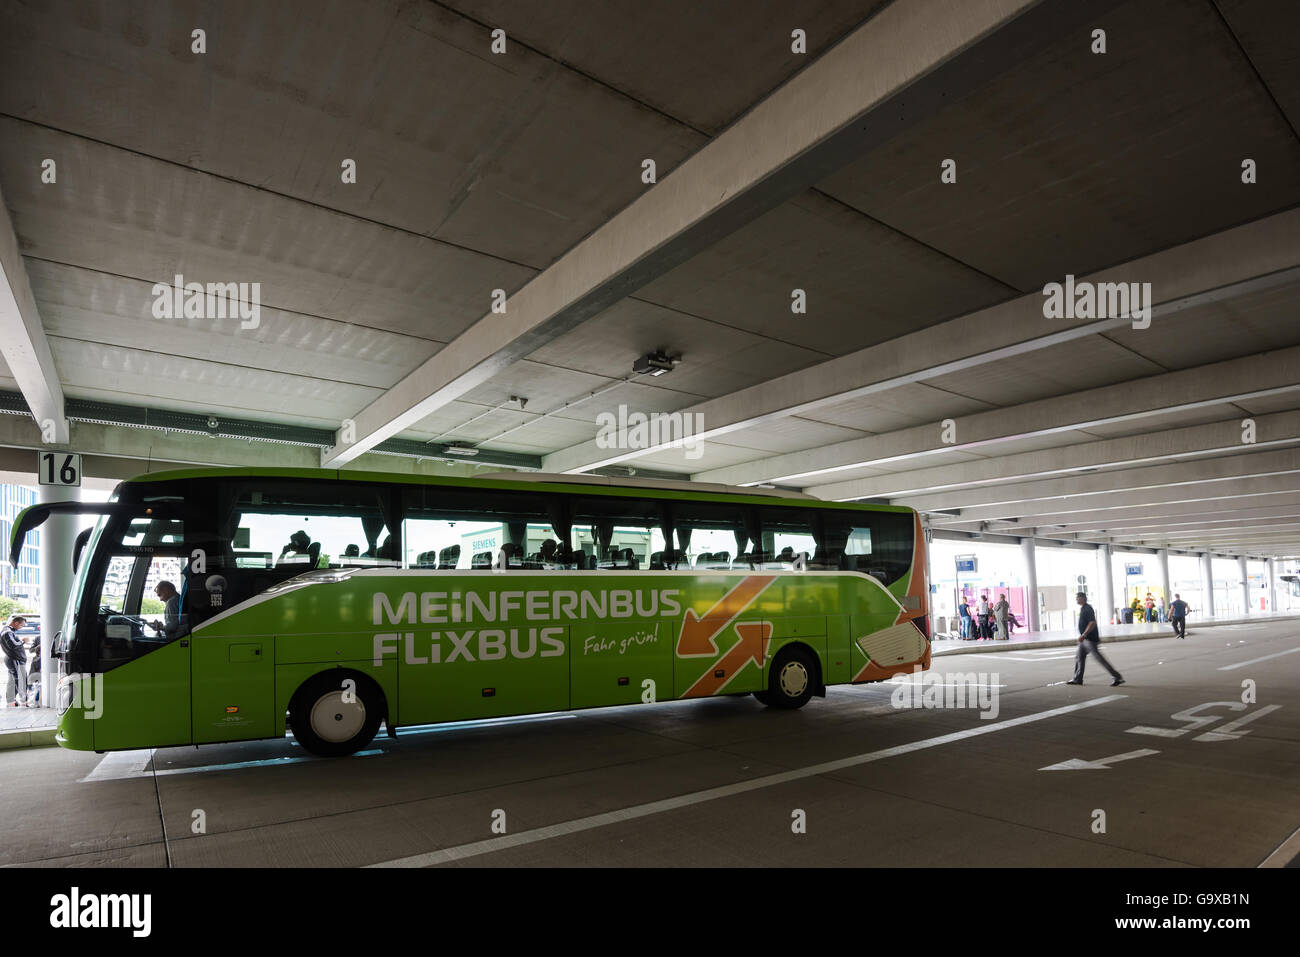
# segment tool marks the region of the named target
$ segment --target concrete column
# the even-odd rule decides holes
[[[1277,580],[1275,559],[1269,558],[1266,563],[1266,567],[1268,598],[1268,608],[1271,613],[1277,613],[1279,610],[1277,602]]]
[[[1168,549],[1159,549],[1156,556],[1159,574],[1159,584],[1163,590],[1166,607],[1172,602],[1172,597],[1169,568],[1169,554]]]
[[[1115,613],[1113,589],[1113,576],[1111,551],[1109,545],[1100,545],[1098,551],[1098,560],[1101,566],[1100,571],[1101,594],[1099,595],[1100,607],[1095,605],[1093,610],[1097,612],[1099,627],[1107,623]]]
[[[77,519],[72,516],[53,516],[39,527],[40,545],[39,565],[40,575],[41,653],[41,694],[43,707],[53,707],[55,700],[53,689],[55,672],[51,646],[54,635],[62,628],[67,599],[73,583],[72,552],[77,530]],[[45,503],[80,501],[79,488],[45,485],[39,487],[38,502]]]
[[[1025,579],[1028,592],[1027,627],[1028,631],[1041,631],[1037,577],[1036,572],[1036,555],[1034,540],[1026,538],[1021,540],[1022,556],[1025,568]]]
[[[1241,581],[1240,585],[1243,605],[1246,614],[1251,614],[1249,586],[1248,565],[1246,556],[1238,556],[1238,570]]]
[[[1201,611],[1203,617],[1213,617],[1215,613],[1214,602],[1212,556],[1208,552],[1202,554],[1201,561],[1203,600],[1204,607]]]

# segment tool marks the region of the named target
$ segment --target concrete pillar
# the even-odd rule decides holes
[[[1022,557],[1025,569],[1025,578],[1028,594],[1028,602],[1026,628],[1030,631],[1041,631],[1037,577],[1036,572],[1036,555],[1034,540],[1026,538],[1021,540]]]
[[[73,582],[73,572],[71,564],[73,547],[78,528],[77,518],[73,516],[53,516],[39,527],[40,543],[39,569],[40,575],[41,655],[41,694],[43,707],[54,707],[55,697],[53,688],[55,672],[51,646],[55,633],[61,630],[67,601]],[[79,488],[43,484],[39,489],[38,501],[42,504],[80,500]]]
[[[1246,556],[1238,556],[1238,568],[1243,606],[1246,614],[1251,614],[1249,586],[1248,565]]]
[[[1208,552],[1201,555],[1202,586],[1204,607],[1201,611],[1203,617],[1213,617],[1215,613],[1214,600],[1212,556]]]
[[[1097,614],[1099,627],[1108,622],[1115,613],[1115,609],[1113,589],[1113,575],[1111,551],[1109,545],[1100,545],[1098,551],[1098,560],[1100,564],[1100,576],[1101,592],[1098,597],[1100,605],[1094,605],[1094,610]]]
[[[1171,586],[1169,568],[1169,549],[1159,549],[1156,554],[1159,577],[1159,584],[1163,591],[1166,608],[1172,600]]]
[[[1268,598],[1268,608],[1271,613],[1277,613],[1279,610],[1277,602],[1277,580],[1275,559],[1269,558],[1266,563],[1266,567]]]

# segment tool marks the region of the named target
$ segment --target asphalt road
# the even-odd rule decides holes
[[[1092,662],[1084,687],[1068,686],[1074,652],[1056,648],[938,658],[928,698],[961,691],[983,707],[926,707],[929,676],[916,687],[886,684],[834,688],[799,712],[769,711],[747,696],[414,729],[347,760],[316,760],[288,740],[99,755],[45,748],[0,753],[0,784],[7,812],[0,821],[0,865],[103,866],[583,866],[1256,866],[1291,862],[1300,850],[1300,622],[1219,627],[1172,638],[1102,645],[1128,682],[1119,688]]]

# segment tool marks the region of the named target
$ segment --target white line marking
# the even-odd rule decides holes
[[[833,772],[958,741],[1039,721],[1126,698],[1122,693],[1003,721],[846,758],[727,785],[525,831],[369,865],[369,867],[425,867],[494,852],[653,815],[776,785]]]
[[[1089,760],[1074,758],[1049,766],[1038,768],[1042,771],[1088,769],[1108,769],[1111,764],[1160,753],[1159,751],[1150,749],[1141,749],[1101,759]]]
[[[77,783],[84,783],[108,780],[118,780],[148,776],[147,769],[154,753],[153,749],[144,749],[116,752],[111,752],[104,756],[94,769]]]
[[[1300,647],[1298,647],[1238,663],[1218,668],[1219,671],[1231,670],[1264,661],[1294,653],[1300,652]]]
[[[1249,730],[1243,731],[1237,730],[1246,725],[1267,714],[1280,709],[1282,705],[1265,705],[1250,713],[1212,731],[1205,732],[1197,736],[1193,741],[1214,742],[1220,742],[1237,739],[1251,732]]]
[[[1285,868],[1300,852],[1300,827],[1294,832],[1263,861],[1257,866],[1260,868]]]

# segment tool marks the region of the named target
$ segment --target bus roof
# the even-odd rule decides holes
[[[379,482],[402,484],[509,489],[537,489],[545,491],[589,492],[616,495],[650,492],[653,497],[727,500],[745,499],[757,501],[788,500],[802,504],[831,508],[868,508],[890,511],[912,511],[905,506],[828,502],[795,490],[754,488],[677,480],[523,472],[497,472],[471,477],[402,474],[369,471],[302,468],[207,467],[169,470],[143,474],[125,480],[120,484],[125,485],[199,478],[278,478]]]

